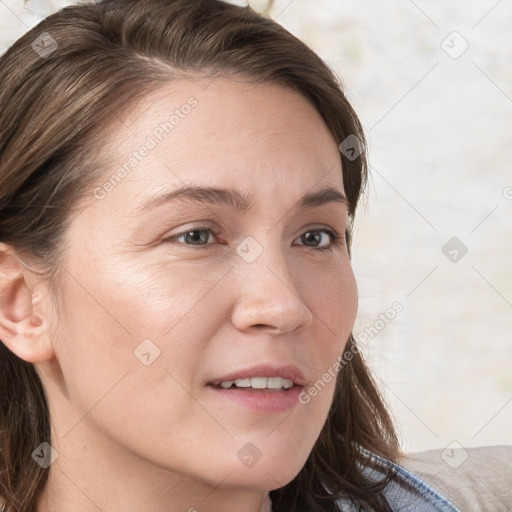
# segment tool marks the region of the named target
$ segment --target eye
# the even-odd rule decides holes
[[[174,235],[163,239],[163,242],[167,242],[180,241],[181,238],[184,244],[193,246],[202,247],[206,245],[211,245],[207,243],[209,242],[211,234],[215,234],[211,227],[205,226],[198,226],[185,232]]]
[[[321,247],[315,245],[312,247],[319,251],[334,250],[334,248],[343,245],[345,241],[345,237],[337,235],[335,232],[329,229],[315,229],[308,231],[299,237],[298,240],[301,239],[307,240],[307,244],[298,244],[309,246],[309,242],[313,242],[313,244],[320,244],[322,241],[322,234],[327,234],[329,243],[327,246]]]
[[[345,244],[345,237],[337,235],[335,232],[329,229],[316,229],[307,231],[296,240],[303,240],[307,243],[303,243],[297,244],[310,247],[318,251],[334,250],[337,247]],[[217,236],[217,233],[210,226],[198,226],[184,232],[164,238],[161,242],[167,242],[172,243],[177,242],[182,245],[189,246],[196,248],[207,248],[212,243],[208,243],[211,239],[211,235]],[[329,242],[327,246],[319,247],[323,242],[325,246],[325,242]]]

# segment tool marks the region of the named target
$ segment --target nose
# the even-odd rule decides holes
[[[281,250],[277,249],[270,251],[267,247],[255,261],[248,263],[241,258],[231,275],[236,281],[235,286],[239,292],[232,316],[232,322],[235,327],[243,331],[250,329],[265,329],[275,335],[299,331],[311,325],[314,317],[313,313],[305,303],[300,293],[300,280],[309,278],[301,273],[290,273],[290,269]]]

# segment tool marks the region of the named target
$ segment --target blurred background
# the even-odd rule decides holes
[[[471,0],[463,3],[444,0],[281,0],[250,0],[251,7],[270,16],[315,50],[342,80],[347,95],[362,120],[369,141],[371,180],[357,221],[352,260],[359,288],[359,312],[354,331],[395,419],[404,450],[411,451],[458,446],[512,444],[512,29],[512,0]],[[76,2],[57,0],[0,0],[0,53],[49,13]],[[248,1],[231,1],[246,6]]]

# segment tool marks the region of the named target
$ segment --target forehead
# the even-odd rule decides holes
[[[214,80],[179,80],[165,84],[156,91],[148,95],[135,107],[120,117],[107,143],[108,160],[104,165],[108,169],[101,183],[111,182],[109,200],[129,194],[135,211],[153,192],[191,183],[215,186],[227,186],[247,191],[265,189],[265,185],[276,190],[286,185],[292,196],[301,194],[318,182],[343,189],[340,157],[337,144],[319,113],[302,95],[288,88],[270,83],[250,83],[237,79],[218,78]]]

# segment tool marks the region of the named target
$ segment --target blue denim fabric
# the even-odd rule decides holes
[[[374,480],[379,480],[384,476],[383,472],[378,471],[378,468],[389,469],[394,475],[392,482],[385,488],[384,494],[389,504],[394,512],[405,512],[409,511],[414,512],[461,512],[458,508],[432,488],[425,482],[404,468],[393,462],[362,449],[372,460],[376,464],[376,469],[366,467],[362,470],[368,477]],[[339,499],[338,504],[343,511],[350,512],[359,511],[360,509],[351,504],[350,500],[346,499]]]

